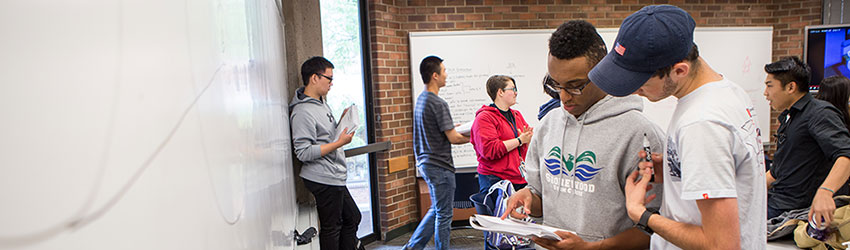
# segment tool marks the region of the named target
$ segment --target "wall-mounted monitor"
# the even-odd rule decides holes
[[[806,26],[805,33],[804,60],[811,68],[811,81],[810,85],[812,90],[817,90],[822,79],[835,75],[841,75],[850,77],[850,25],[845,24],[843,25],[830,25]]]

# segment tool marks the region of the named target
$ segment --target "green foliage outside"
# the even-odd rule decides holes
[[[368,145],[366,123],[365,100],[362,67],[360,22],[358,0],[321,0],[320,4],[322,19],[322,33],[324,56],[334,64],[334,84],[328,96],[328,103],[337,119],[341,116],[345,108],[353,104],[357,105],[360,117],[359,126],[351,143],[345,146],[346,149]],[[356,181],[368,181],[368,170],[369,164],[367,154],[346,159],[349,167],[349,182]]]

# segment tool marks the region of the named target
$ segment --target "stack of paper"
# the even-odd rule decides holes
[[[352,104],[352,105],[345,109],[347,110],[340,118],[339,122],[337,126],[337,135],[342,134],[343,130],[347,128],[349,133],[353,133],[357,130],[358,126],[359,118],[359,114],[356,105]]]
[[[514,235],[524,237],[530,237],[534,236],[542,238],[545,238],[562,241],[561,237],[554,233],[557,231],[565,231],[573,233],[573,232],[543,225],[518,220],[510,218],[503,220],[497,217],[476,214],[470,217],[470,225],[474,228],[479,230]]]
[[[468,136],[470,135],[472,126],[474,121],[469,121],[469,122],[462,124],[456,127],[455,128],[456,132],[460,133],[461,135]]]

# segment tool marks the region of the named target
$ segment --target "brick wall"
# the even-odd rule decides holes
[[[699,27],[742,26],[774,26],[773,59],[791,55],[802,56],[804,26],[821,24],[821,0],[793,1],[785,0],[573,0],[373,0],[369,3],[374,94],[376,98],[375,112],[380,118],[377,125],[377,141],[393,141],[393,147],[389,152],[378,154],[378,175],[382,234],[417,221],[418,217],[412,149],[412,89],[409,69],[408,32],[417,31],[483,30],[490,29],[553,29],[565,21],[573,19],[585,19],[599,28],[618,27],[624,18],[647,4],[672,4],[681,7],[693,16]],[[411,160],[408,170],[387,174],[386,159],[399,156],[408,156]],[[776,124],[771,125],[771,135],[776,128]]]
[[[774,28],[773,45],[773,60],[777,60],[781,57],[786,56],[797,56],[802,58],[803,52],[806,25],[817,25],[822,24],[822,1],[792,1],[785,0],[777,2],[771,6],[774,21],[772,23]],[[780,112],[778,111],[771,111],[771,117],[770,134],[774,134],[779,125],[776,119]],[[776,148],[774,139],[771,138],[772,145],[769,153],[771,157]]]
[[[382,238],[386,239],[387,232],[418,221],[417,198],[415,179],[415,169],[413,164],[411,84],[409,68],[407,32],[401,28],[408,18],[400,13],[402,8],[394,0],[370,1],[369,8],[372,60],[374,111],[376,115],[376,141],[392,141],[392,148],[387,152],[377,154],[377,165],[380,224]],[[405,170],[392,173],[388,173],[387,159],[407,155],[410,160],[409,167]]]

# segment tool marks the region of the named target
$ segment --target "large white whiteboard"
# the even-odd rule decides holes
[[[447,85],[441,89],[439,95],[448,102],[455,123],[471,122],[477,109],[492,102],[487,95],[485,84],[488,77],[495,74],[510,75],[516,79],[518,88],[517,104],[513,108],[519,110],[530,124],[535,128],[538,122],[536,118],[539,106],[551,98],[543,92],[541,82],[547,71],[548,40],[553,30],[500,30],[493,31],[415,32],[410,33],[410,52],[413,104],[424,87],[418,68],[421,61],[425,56],[434,55],[443,58],[448,74]],[[764,65],[771,61],[773,27],[724,27],[720,28],[696,28],[694,39],[700,50],[700,55],[717,71],[743,87],[749,94],[755,106],[763,142],[769,141],[769,125],[770,109],[762,94],[764,87]],[[645,100],[645,114],[662,128],[666,130],[676,103],[675,97],[655,103]],[[453,146],[454,164],[459,168],[477,166],[477,161],[471,145]],[[597,29],[609,50],[618,33],[616,28]]]
[[[291,165],[282,28],[280,10],[274,0],[147,0],[29,1],[0,1],[0,117],[0,219],[0,249],[294,249],[293,231],[297,214]]]

